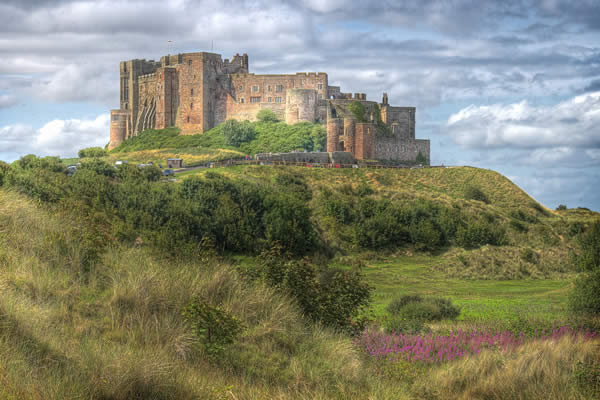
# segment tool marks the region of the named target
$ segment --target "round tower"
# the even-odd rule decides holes
[[[111,110],[110,115],[110,139],[108,149],[111,150],[116,147],[125,140],[127,132],[127,128],[128,118],[129,113],[127,111],[115,110]]]
[[[341,151],[339,141],[340,132],[343,125],[342,119],[338,118],[328,118],[327,123],[327,152],[332,152]]]
[[[355,150],[354,147],[355,125],[355,119],[347,117],[348,118],[344,118],[344,151],[350,152],[354,155]]]
[[[294,124],[298,122],[315,122],[317,115],[317,91],[314,89],[287,89],[286,104],[286,109],[285,113],[286,117],[286,123],[290,124]]]

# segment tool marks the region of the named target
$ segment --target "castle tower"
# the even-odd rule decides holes
[[[298,89],[290,89],[287,91],[285,112],[286,118],[286,123],[290,124],[294,124],[298,122],[312,122],[316,119],[317,111],[317,91],[313,89]]]
[[[124,141],[127,137],[129,117],[130,115],[129,111],[119,110],[110,110],[110,139],[108,149],[111,150],[116,147]]]
[[[340,118],[333,118],[329,117],[327,121],[327,152],[343,151],[340,144],[340,134],[343,128],[343,120]]]
[[[355,145],[354,141],[355,137],[355,119],[347,117],[343,121],[344,137],[343,135],[344,147],[344,151],[351,152],[354,156],[355,150]]]

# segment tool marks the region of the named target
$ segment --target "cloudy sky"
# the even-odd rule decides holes
[[[158,59],[167,53],[213,50],[229,59],[236,52],[249,54],[252,73],[291,73],[299,71],[323,71],[329,74],[330,84],[340,85],[345,92],[366,92],[369,99],[381,100],[382,92],[387,91],[392,105],[417,106],[417,137],[431,139],[432,164],[467,165],[493,169],[506,175],[549,208],[563,204],[600,210],[600,2],[596,0],[496,0],[384,0],[355,2],[346,0],[265,1],[119,0],[80,1],[60,0],[1,0],[0,7],[0,160],[11,161],[26,154],[73,156],[81,147],[104,146],[109,140],[108,109],[119,107],[118,61],[135,58]]]

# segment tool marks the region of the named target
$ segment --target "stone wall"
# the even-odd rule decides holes
[[[317,115],[317,98],[318,92],[314,89],[297,89],[289,89],[287,92],[285,115],[285,122],[288,124],[294,124],[300,122],[315,122]]]
[[[402,140],[397,137],[376,137],[375,157],[376,159],[414,162],[419,152],[428,160],[430,160],[430,141],[421,139],[413,140]]]
[[[280,161],[305,163],[334,164],[354,164],[355,161],[351,153],[347,152],[296,152],[292,153],[260,153],[255,155],[255,159],[261,161]]]

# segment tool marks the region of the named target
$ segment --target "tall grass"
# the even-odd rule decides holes
[[[227,264],[213,258],[190,262],[159,257],[143,246],[132,248],[109,246],[99,262],[82,277],[82,271],[75,267],[77,231],[70,228],[68,220],[54,217],[18,194],[0,191],[0,350],[0,381],[5,382],[0,391],[3,398],[59,399],[68,398],[117,399],[145,398],[166,399],[204,398],[342,398],[367,397],[374,389],[368,378],[359,354],[348,338],[306,323],[291,300],[266,287],[247,283]],[[242,320],[248,331],[217,360],[207,358],[181,317],[181,309],[195,298],[203,298],[222,307]],[[66,231],[66,240],[73,247],[49,246],[46,238]]]

